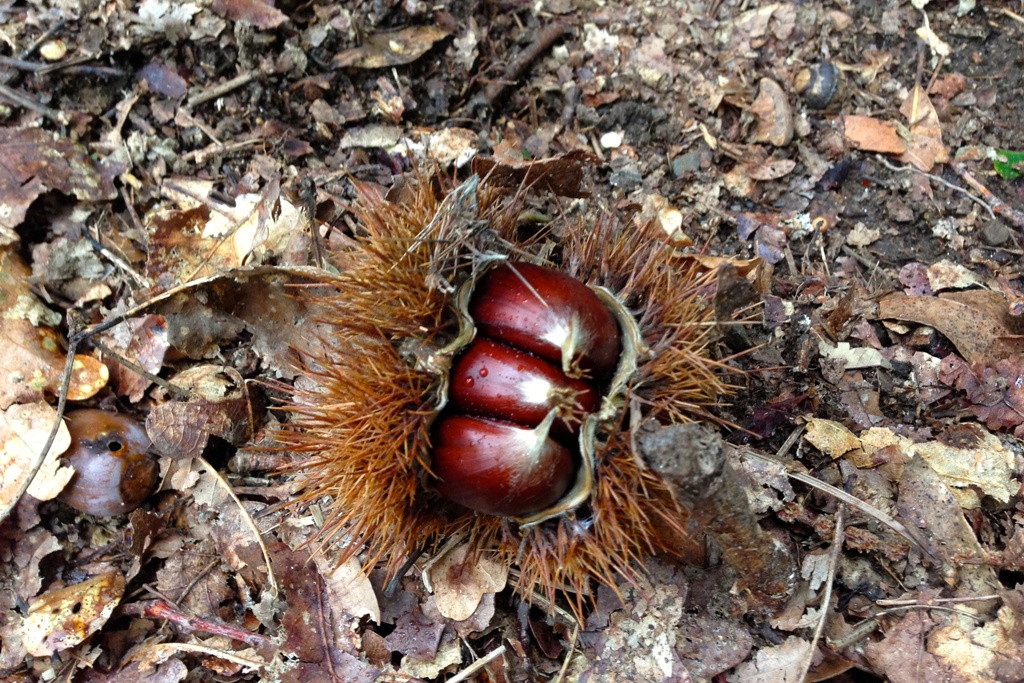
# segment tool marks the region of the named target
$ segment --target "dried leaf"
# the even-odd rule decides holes
[[[335,69],[348,67],[367,69],[409,64],[423,55],[437,42],[448,36],[449,32],[437,26],[415,26],[393,32],[378,33],[368,37],[364,45],[344,51],[336,56],[331,64]]]
[[[0,167],[0,204],[5,208],[0,214],[0,227],[15,228],[23,222],[28,206],[46,190],[56,190],[84,201],[112,200],[117,196],[112,180],[126,169],[117,163],[93,163],[89,151],[84,147],[41,128],[0,128],[0,157],[5,161]]]
[[[23,641],[26,649],[32,655],[43,657],[74,647],[105,624],[120,601],[125,589],[125,577],[118,571],[114,570],[82,582],[43,594],[30,604],[24,623]]]
[[[945,163],[949,161],[949,152],[942,142],[941,127],[936,111],[923,87],[917,85],[902,105],[900,110],[910,124],[910,138],[907,144],[907,148],[900,158],[903,162],[912,164],[919,169],[926,172],[930,171],[936,163]]]
[[[486,556],[471,553],[470,544],[462,544],[448,551],[430,567],[430,577],[438,610],[442,615],[457,621],[467,620],[476,609],[484,594],[497,592],[503,589],[507,583],[508,566],[493,560]]]
[[[855,115],[847,115],[843,117],[844,138],[853,148],[888,154],[901,154],[907,151],[907,143],[898,135],[896,124],[888,121],[884,122],[871,117]]]
[[[32,404],[19,404],[10,407],[0,415],[0,517],[4,516],[18,502],[15,498],[47,440],[56,418],[56,411],[43,401]],[[74,470],[60,465],[60,455],[70,446],[71,438],[66,426],[62,424],[41,468],[27,491],[38,500],[48,500],[57,496],[74,474]]]
[[[860,441],[851,431],[841,424],[835,421],[816,418],[812,418],[808,420],[805,437],[815,448],[832,458],[837,458],[854,449],[860,447]]]

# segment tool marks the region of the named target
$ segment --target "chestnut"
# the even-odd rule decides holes
[[[841,93],[844,82],[843,72],[831,62],[819,62],[813,64],[797,73],[794,80],[794,88],[803,98],[809,108],[819,110],[828,109]]]
[[[548,431],[553,420],[553,411],[540,426],[533,428],[487,418],[458,415],[445,416],[434,427],[432,473],[436,478],[435,489],[446,498],[476,511],[499,516],[517,516],[545,509],[557,502],[569,488],[576,476],[573,456],[569,449],[549,437]]]
[[[69,412],[64,418],[71,435],[71,444],[62,459],[74,468],[75,474],[59,496],[60,500],[83,512],[97,516],[112,516],[125,514],[139,507],[153,492],[159,482],[159,468],[157,460],[149,453],[152,444],[142,425],[130,418],[96,409],[87,409]]]
[[[460,339],[451,346],[457,353],[448,376],[445,413],[434,425],[430,468],[435,491],[450,500],[482,513],[511,517],[521,524],[533,523],[579,505],[586,497],[592,480],[592,457],[580,446],[591,439],[606,390],[610,390],[623,353],[619,324],[603,298],[580,281],[552,268],[522,263],[505,263],[491,269],[460,291],[458,309],[462,313]],[[580,436],[586,423],[591,424],[589,435]]]
[[[595,379],[604,380],[612,374],[617,366],[621,349],[619,327],[613,315],[595,293],[581,281],[552,268],[517,262],[503,264],[490,270],[478,282],[469,306],[469,312],[480,334],[525,350],[560,365],[567,374],[578,377],[588,374]]]
[[[584,381],[568,377],[553,363],[510,346],[485,339],[479,339],[471,344],[456,361],[451,373],[450,390],[452,403],[460,412],[503,419],[529,426],[539,425],[553,408],[560,418],[555,424],[555,431],[561,434],[578,434],[579,423],[584,415],[595,410],[598,402],[598,392]]]

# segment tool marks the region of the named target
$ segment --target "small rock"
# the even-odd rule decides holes
[[[985,222],[980,233],[981,240],[985,245],[996,247],[1004,244],[1010,239],[1010,231],[1003,223],[997,220],[990,220]]]
[[[672,172],[674,177],[678,179],[682,178],[691,173],[699,171],[700,167],[700,159],[701,155],[699,150],[694,150],[674,158],[672,161]]]

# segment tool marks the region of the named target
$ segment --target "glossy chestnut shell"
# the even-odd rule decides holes
[[[618,367],[622,348],[619,324],[602,299],[583,282],[552,268],[523,263],[506,263],[490,269],[475,284],[466,309],[477,338],[461,348],[452,366],[448,383],[448,408],[433,426],[431,473],[435,490],[448,499],[482,513],[519,518],[552,508],[576,483],[580,462],[581,424],[600,407],[605,387]]]
[[[567,490],[575,477],[574,459],[568,448],[547,436],[547,426],[532,428],[492,419],[458,415],[442,418],[436,429],[433,463],[434,473],[439,481],[438,488],[446,497],[470,509],[499,516],[514,516],[548,507],[556,502]]]
[[[65,463],[74,467],[76,473],[58,498],[82,512],[98,516],[112,516],[125,514],[139,507],[153,492],[159,482],[159,467],[156,458],[149,453],[152,444],[142,425],[127,417],[98,410],[89,409],[70,412],[64,418],[72,438],[71,445],[62,458]]]

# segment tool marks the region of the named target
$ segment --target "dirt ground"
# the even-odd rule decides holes
[[[60,3],[0,2],[0,298],[1,364],[0,674],[4,681],[731,681],[1024,681],[1024,244],[1024,2],[831,2],[552,0],[377,0],[339,4],[239,0]],[[695,303],[693,362],[710,369],[689,405],[648,413],[642,386],[625,389],[634,423],[604,432],[602,448],[620,438],[626,490],[689,508],[684,546],[668,544],[650,501],[601,508],[602,464],[591,503],[536,527],[403,510],[412,496],[372,449],[364,475],[302,495],[295,481],[310,481],[292,452],[336,454],[387,417],[399,398],[341,388],[346,379],[321,369],[369,329],[410,358],[426,358],[396,342],[401,324],[445,339],[453,319],[402,317],[411,297],[444,297],[446,260],[479,255],[497,243],[623,292],[646,260],[669,254],[673,275],[626,303],[650,338],[684,339],[663,311]],[[155,468],[158,490],[134,510],[110,474],[86,503],[69,492],[71,454],[98,446]],[[407,291],[389,268],[362,290],[343,278],[373,264],[372,248],[401,233],[394,220],[410,233],[396,261],[419,278]],[[69,413],[99,407],[130,422],[55,430],[59,396]],[[418,266],[412,248],[439,225],[459,233]],[[288,401],[367,421],[323,426]],[[322,543],[323,528],[366,541],[367,553]],[[316,294],[334,287],[347,297],[324,319]],[[351,363],[366,386],[387,374],[372,360]],[[315,438],[279,437],[281,424],[298,424]],[[629,234],[614,258],[602,235]],[[693,420],[708,427],[685,434],[667,426]],[[651,377],[683,384],[679,365]],[[719,458],[712,474],[687,470]]]

